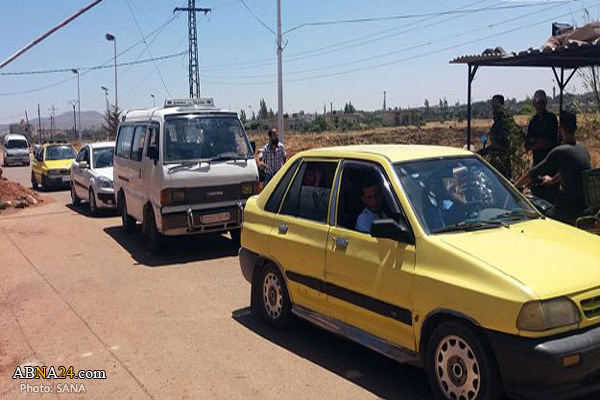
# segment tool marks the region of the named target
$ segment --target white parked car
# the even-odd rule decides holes
[[[79,152],[76,159],[73,163],[71,169],[71,195],[73,204],[78,205],[82,199],[87,200],[92,214],[96,214],[99,209],[106,209],[115,208],[116,204],[114,196],[113,175],[113,162],[114,158],[115,142],[104,142],[102,143],[94,143],[85,145]]]
[[[9,134],[4,137],[3,152],[3,164],[5,167],[11,164],[19,164],[30,165],[30,146],[25,136],[17,134]]]
[[[125,112],[120,122],[115,153],[114,181],[117,206],[122,216],[123,226],[128,233],[134,230],[136,221],[140,221],[151,251],[158,251],[164,236],[189,235],[223,232],[229,232],[235,242],[239,242],[243,210],[247,199],[258,192],[258,170],[253,155],[253,147],[236,112],[221,110],[214,106],[212,99],[186,99],[182,100],[166,100],[164,108],[158,108]]]

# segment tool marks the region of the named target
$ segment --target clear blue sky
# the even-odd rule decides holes
[[[484,48],[502,45],[508,52],[541,46],[551,34],[551,21],[584,24],[583,7],[597,20],[600,6],[598,0],[561,1],[545,0],[456,0],[282,0],[283,31],[304,23],[433,13],[460,9],[473,11],[466,13],[357,23],[305,26],[287,33],[284,38],[287,44],[284,53],[284,111],[322,112],[325,103],[339,110],[349,99],[358,109],[371,110],[381,108],[384,89],[391,107],[421,106],[426,98],[434,105],[444,96],[450,103],[466,101],[466,67],[447,63],[457,55],[481,53]],[[101,86],[109,87],[109,100],[114,103],[114,77],[112,68],[86,71],[86,67],[112,64],[113,46],[104,37],[108,31],[117,37],[117,51],[121,52],[142,40],[130,8],[143,34],[147,35],[171,19],[175,6],[187,6],[187,0],[105,0],[2,69],[0,73],[70,68],[81,68],[81,110],[105,110],[105,98]],[[276,49],[275,36],[258,22],[239,0],[197,0],[196,6],[214,8],[209,16],[198,15],[198,36],[203,96],[214,97],[217,106],[234,109],[257,110],[260,98],[264,98],[270,108],[277,109]],[[49,108],[54,104],[57,115],[70,110],[68,101],[77,98],[77,83],[74,73],[68,72],[22,76],[0,75],[0,123],[18,122],[28,112],[30,120],[36,117],[39,102],[43,118],[49,116]],[[128,109],[151,106],[153,93],[158,106],[168,97],[188,97],[187,57],[187,53],[178,57],[118,68],[119,107]],[[0,60],[4,60],[44,32],[86,5],[93,0],[2,0],[0,16]],[[541,87],[551,93],[554,83],[551,71],[535,69],[483,69],[478,73],[473,94],[475,100],[484,99],[497,92],[509,97],[523,98]],[[187,49],[187,14],[182,13],[157,33],[137,45],[118,57],[118,62],[133,62],[158,57],[179,53]],[[271,29],[276,30],[276,0],[244,0],[249,8]],[[474,11],[483,8],[525,5],[530,7],[499,10]],[[582,91],[580,83],[575,81],[569,89]]]

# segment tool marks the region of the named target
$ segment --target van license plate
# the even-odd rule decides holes
[[[62,182],[66,183],[69,182],[70,182],[70,176],[62,176]]]
[[[224,212],[222,213],[213,214],[207,215],[202,215],[200,219],[203,224],[210,224],[222,222],[230,220],[231,215],[230,212]]]

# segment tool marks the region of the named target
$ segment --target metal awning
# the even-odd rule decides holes
[[[600,66],[600,43],[571,43],[552,49],[547,48],[543,50],[531,48],[517,53],[481,55],[468,55],[459,57],[450,61],[451,64],[468,64],[467,138],[467,148],[471,148],[471,93],[472,83],[479,67],[526,67],[551,68],[559,86],[560,92],[560,112],[563,108],[563,94],[566,86],[579,68]],[[565,70],[571,71],[565,80]]]

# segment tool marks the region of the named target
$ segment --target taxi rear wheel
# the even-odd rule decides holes
[[[442,400],[499,400],[504,395],[500,375],[492,351],[483,338],[468,325],[455,321],[446,321],[437,326],[431,336],[427,351],[427,370],[431,386],[437,399]]]
[[[271,264],[267,264],[264,268],[260,277],[260,285],[257,294],[263,318],[270,324],[281,329],[290,323],[291,317],[291,304],[285,281],[278,268]]]

